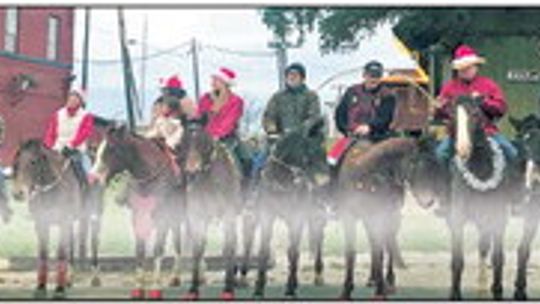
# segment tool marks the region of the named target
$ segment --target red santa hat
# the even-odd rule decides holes
[[[181,89],[183,88],[183,84],[179,76],[180,75],[174,75],[164,79],[165,78],[160,78],[160,83],[163,88],[172,88]]]
[[[231,86],[235,85],[236,81],[236,73],[230,69],[223,67],[218,70],[218,72],[213,74],[212,76],[218,78],[224,82],[228,85]]]
[[[454,58],[452,61],[452,68],[458,70],[465,68],[472,65],[483,64],[485,63],[485,59],[479,56],[475,50],[471,47],[467,45],[461,45],[454,51]]]

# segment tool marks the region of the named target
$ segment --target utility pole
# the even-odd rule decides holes
[[[82,83],[81,85],[83,90],[86,91],[88,86],[89,59],[89,51],[90,29],[90,8],[86,6],[85,11],[85,21],[84,38],[83,51],[82,74]]]
[[[119,33],[121,52],[122,61],[123,65],[124,83],[127,111],[128,127],[133,131],[136,126],[134,108],[134,104],[136,97],[136,89],[133,74],[126,38],[124,16],[122,8],[119,8],[118,11]]]
[[[146,64],[146,60],[148,49],[147,41],[148,31],[148,21],[146,13],[143,20],[143,27],[141,41],[142,45],[141,46],[141,64],[140,79],[141,83],[140,90],[140,95],[141,107],[144,111],[146,102]]]
[[[195,38],[192,38],[191,44],[192,64],[192,68],[194,80],[195,98],[197,102],[199,101],[200,97],[200,92],[199,71],[199,64],[198,51],[197,42]]]
[[[278,76],[278,88],[282,91],[285,87],[285,70],[288,62],[287,49],[289,45],[282,39],[279,38],[274,41],[268,42],[268,47],[274,49],[276,53],[276,60]]]

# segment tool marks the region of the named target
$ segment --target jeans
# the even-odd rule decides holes
[[[454,142],[450,137],[446,137],[439,143],[435,150],[436,157],[439,162],[447,163],[453,156],[454,152],[453,146]],[[506,158],[511,161],[517,159],[518,155],[518,151],[515,147],[504,135],[500,133],[495,134],[490,137],[495,140],[501,147]]]

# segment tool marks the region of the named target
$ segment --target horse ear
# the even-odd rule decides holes
[[[206,126],[209,120],[209,118],[208,113],[204,113],[204,115],[203,113],[199,119],[200,124],[204,127],[205,126]]]
[[[516,118],[512,116],[509,116],[509,122],[512,126],[517,132],[521,132],[519,131],[521,130],[523,125],[523,121]]]

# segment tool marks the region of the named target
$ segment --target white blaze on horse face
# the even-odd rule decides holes
[[[97,177],[102,181],[104,181],[106,172],[106,167],[103,159],[105,150],[106,150],[108,143],[106,139],[104,139],[100,144],[97,150],[96,155],[96,159],[89,173],[89,174]]]
[[[464,106],[460,105],[457,108],[457,116],[456,145],[455,149],[458,156],[463,159],[468,159],[471,153],[471,140],[469,130],[469,116]]]

